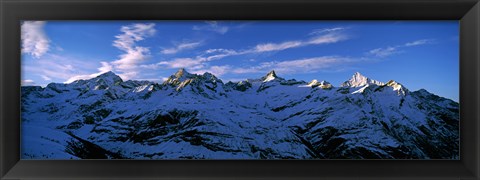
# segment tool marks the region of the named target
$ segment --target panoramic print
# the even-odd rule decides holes
[[[153,159],[267,159],[436,159],[459,160],[459,21],[22,21],[21,26],[21,85],[21,159]]]

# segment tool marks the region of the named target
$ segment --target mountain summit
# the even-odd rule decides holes
[[[103,80],[104,81],[108,84],[113,84],[121,82],[123,82],[123,81],[120,76],[117,75],[111,71],[109,71],[100,75],[93,79],[98,82],[99,81]]]
[[[196,77],[196,75],[192,74],[191,74],[184,69],[185,68],[180,68],[177,72],[169,77],[163,84],[167,84],[176,86],[185,81],[189,79],[192,79]]]
[[[385,83],[375,80],[373,80],[369,78],[364,76],[358,72],[355,72],[351,79],[341,84],[341,87],[361,87],[367,85],[384,85]]]
[[[272,70],[260,79],[264,82],[266,82],[274,80],[284,80],[284,79],[277,76],[275,71],[273,70]]]

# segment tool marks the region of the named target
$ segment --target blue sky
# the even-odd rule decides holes
[[[180,68],[186,68],[188,72],[202,74],[209,71],[226,82],[230,80],[235,81],[250,78],[258,78],[274,69],[280,77],[309,81],[313,79],[326,80],[337,86],[351,77],[357,71],[368,77],[385,82],[393,79],[413,91],[423,88],[435,94],[458,101],[459,91],[459,21],[47,21],[24,21],[22,25],[22,84],[44,86],[52,82],[68,83],[78,79],[88,79],[108,71],[113,71],[125,80],[132,79],[161,82]]]

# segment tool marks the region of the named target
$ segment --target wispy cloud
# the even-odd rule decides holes
[[[66,82],[70,79],[78,79],[83,75],[95,74],[93,73],[88,73],[93,69],[98,67],[97,62],[92,61],[89,59],[81,58],[70,56],[62,56],[54,54],[49,53],[44,56],[38,59],[38,61],[31,61],[22,65],[22,69],[23,73],[40,77],[42,79],[47,82],[41,82],[45,83],[53,81],[58,82]],[[112,68],[106,68],[108,64],[107,62],[103,62],[99,65],[103,65],[100,71],[105,72]],[[82,76],[84,77],[91,77],[93,76]]]
[[[114,60],[110,62],[104,61],[100,62],[100,67],[97,66],[97,72],[91,73],[90,69],[94,69],[93,64],[88,68],[81,68],[84,66],[75,66],[75,68],[70,64],[63,66],[63,72],[58,72],[47,70],[45,70],[50,68],[43,68],[43,74],[47,77],[55,77],[61,79],[65,79],[65,83],[70,83],[82,79],[89,79],[110,71],[114,71],[124,80],[135,78],[138,78],[140,64],[145,60],[150,57],[150,51],[148,47],[137,46],[137,42],[141,41],[148,37],[152,36],[156,33],[155,24],[151,23],[146,24],[138,23],[120,27],[121,34],[115,36],[115,39],[112,45],[125,53],[119,55],[119,59]],[[60,69],[62,69],[60,65]],[[71,69],[67,68],[71,67]]]
[[[184,50],[193,49],[201,45],[201,42],[189,42],[185,43],[182,43],[178,44],[174,47],[170,48],[165,48],[160,52],[163,54],[175,54],[179,52]]]
[[[406,43],[401,45],[391,46],[383,48],[379,48],[373,49],[367,52],[368,55],[373,55],[373,56],[382,58],[390,56],[396,54],[400,53],[403,48],[417,46],[434,43],[435,40],[431,39],[420,39],[422,40],[418,40]]]
[[[208,72],[218,77],[219,77],[227,73],[231,68],[230,66],[226,65],[222,66],[212,66],[208,68],[204,69],[200,69],[191,71],[191,73],[198,74],[202,74],[206,72]]]
[[[310,34],[309,32],[309,35],[317,35],[327,33],[341,31],[347,29],[344,27],[336,27],[332,28],[327,28],[317,29],[313,30]]]
[[[22,53],[24,53],[29,54],[35,58],[39,58],[44,55],[47,51],[49,51],[50,46],[50,42],[45,32],[44,31],[44,27],[46,23],[45,21],[24,21],[21,26]]]
[[[329,34],[318,36],[315,37],[304,43],[306,45],[314,45],[327,44],[339,42],[348,39],[348,36],[344,34],[338,33],[329,33]]]
[[[272,70],[274,70],[280,73],[289,74],[295,73],[310,72],[315,72],[323,70],[326,70],[335,66],[350,64],[359,61],[350,58],[335,56],[320,56],[322,57],[317,57],[301,59],[278,61],[265,62],[260,64],[256,66],[245,68],[237,68],[232,70],[233,73],[240,74],[252,73],[265,72]]]
[[[24,71],[29,74],[34,74],[39,76],[43,78],[44,80],[49,79],[57,79],[64,80],[69,78],[75,75],[83,69],[94,68],[91,64],[86,61],[77,59],[72,57],[65,57],[49,53],[42,57],[37,60],[39,61],[34,61],[29,64],[21,65]]]
[[[347,35],[340,33],[329,33],[322,35],[318,36],[305,40],[300,40],[286,41],[278,43],[262,43],[258,44],[253,48],[245,50],[240,50],[218,49],[211,49],[206,51],[206,54],[210,55],[204,58],[208,61],[212,60],[219,59],[230,56],[239,55],[258,53],[287,50],[288,49],[311,45],[317,45],[334,43],[349,39]]]
[[[99,62],[101,63],[101,67],[97,69],[98,71],[99,72],[90,74],[82,75],[76,75],[72,77],[65,81],[65,83],[69,83],[73,82],[77,80],[84,79],[89,79],[94,78],[102,74],[113,70],[113,67],[107,62]]]
[[[162,65],[167,67],[170,68],[183,68],[187,67],[195,69],[198,69],[203,67],[202,65],[202,61],[197,59],[187,58],[177,58],[171,61],[162,61],[158,63],[157,62],[157,67]]]
[[[430,39],[421,39],[423,40],[412,41],[414,42],[409,42],[404,44],[405,47],[415,46],[427,44],[430,44],[434,42],[434,40]]]
[[[252,50],[246,52],[252,53],[256,53],[274,51],[278,51],[305,46],[312,45],[317,45],[334,43],[348,39],[346,35],[338,33],[329,33],[327,34],[321,35],[310,39],[301,41],[301,40],[292,41],[288,41],[279,43],[273,43],[259,44]]]
[[[195,26],[194,25],[193,30],[197,30],[212,31],[220,34],[224,34],[228,32],[229,28],[228,26],[224,26],[220,25],[217,21],[206,21],[205,23],[208,25],[200,26]]]
[[[209,70],[215,70],[219,71],[218,67],[209,67],[215,69],[208,69],[207,63],[210,61],[222,59],[227,57],[234,56],[249,54],[263,53],[268,52],[281,51],[293,48],[298,48],[303,46],[316,45],[328,44],[340,42],[348,39],[348,37],[345,33],[333,32],[334,30],[329,31],[331,32],[324,33],[307,39],[301,40],[297,40],[287,41],[276,43],[261,43],[254,46],[250,48],[237,50],[229,49],[224,49],[220,48],[216,49],[209,49],[205,51],[202,55],[191,58],[176,58],[172,60],[168,61],[162,61],[158,63],[149,65],[144,65],[141,67],[152,69],[157,69],[161,67],[170,68],[186,68],[192,71]],[[245,69],[242,71],[252,71],[252,69]],[[240,72],[241,68],[236,70]]]
[[[272,43],[260,44],[256,46],[252,52],[264,52],[275,51],[279,51],[292,48],[298,47],[303,45],[304,43],[300,41],[286,41],[288,42],[276,43]]]
[[[146,24],[139,24],[141,23],[127,26],[122,26],[120,30],[123,33],[114,37],[118,38],[114,41],[113,45],[126,53],[119,55],[120,59],[116,60],[111,63],[114,67],[114,68],[120,72],[119,76],[120,76],[124,79],[130,79],[137,76],[138,72],[137,68],[139,63],[146,59],[150,56],[150,52],[149,48],[140,46],[139,47],[136,43],[143,40],[147,37],[153,36],[156,31],[154,27],[156,25],[152,23]]]
[[[388,47],[384,48],[377,48],[369,51],[368,54],[378,57],[385,57],[398,53],[397,47]]]

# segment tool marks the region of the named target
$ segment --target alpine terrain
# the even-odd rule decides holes
[[[69,84],[51,83],[45,87],[35,86],[23,86],[21,94],[22,107],[22,159],[29,159],[459,159],[459,103],[433,94],[426,90],[410,91],[402,84],[395,81],[381,82],[365,77],[357,72],[350,79],[337,87],[324,80],[313,80],[309,82],[280,78],[273,70],[262,78],[225,83],[209,72],[199,76],[181,69],[161,84],[147,81],[123,80],[111,71],[87,80],[78,80]]]

